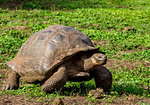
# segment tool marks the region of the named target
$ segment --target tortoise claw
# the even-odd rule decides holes
[[[5,90],[9,90],[10,86],[8,85],[7,84]]]
[[[12,90],[13,88],[13,86],[9,86],[11,87],[8,89]]]
[[[4,85],[2,90],[12,90],[17,88],[17,86],[12,84],[6,84],[8,85]]]

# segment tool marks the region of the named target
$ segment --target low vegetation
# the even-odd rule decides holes
[[[21,46],[28,38],[32,34],[52,25],[60,24],[73,27],[84,33],[90,37],[90,38],[100,50],[105,52],[109,59],[116,61],[116,63],[112,62],[108,66],[113,75],[113,83],[111,95],[104,98],[107,102],[112,103],[114,98],[119,97],[123,95],[136,95],[136,97],[144,97],[150,98],[150,0],[84,0],[48,0],[42,1],[30,0],[21,0],[17,1],[13,0],[0,0],[0,66],[0,71],[6,69],[11,69],[7,67],[5,62],[10,60],[14,58],[18,50]],[[68,82],[60,91],[56,91],[51,94],[46,94],[40,91],[41,86],[38,84],[27,85],[23,85],[17,90],[6,91],[2,91],[1,96],[2,94],[21,95],[26,95],[30,97],[48,97],[53,98],[57,96],[77,96],[75,95],[87,96],[87,99],[91,103],[97,101],[97,99],[94,99],[87,95],[87,92],[92,89],[95,89],[95,84],[93,80],[86,82]],[[6,77],[7,74],[3,74],[0,72],[0,79]],[[0,86],[6,81],[2,80]],[[138,102],[142,105],[147,105],[140,102]]]

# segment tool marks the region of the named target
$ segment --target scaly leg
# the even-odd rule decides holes
[[[106,68],[103,66],[98,66],[94,68],[95,69],[91,71],[91,74],[94,78],[96,85],[96,89],[94,90],[90,90],[89,93],[90,94],[94,97],[96,98],[100,98],[101,97],[105,94],[106,94],[110,93],[112,82],[112,75],[110,71]]]
[[[55,89],[59,89],[65,85],[67,80],[67,74],[66,76],[67,72],[66,74],[66,68],[62,66],[62,67],[59,68],[57,72],[56,72],[47,80],[45,82],[42,86],[42,89],[40,90],[47,92],[49,92]]]
[[[3,87],[3,90],[8,90],[17,89],[19,86],[19,79],[20,77],[18,73],[14,71],[12,71],[7,80],[6,81],[6,82]]]
[[[104,89],[104,92],[110,92],[112,84],[112,75],[110,71],[106,68],[103,66],[97,66],[97,68],[96,66],[92,72],[92,74],[94,78],[96,85],[97,88],[101,88]]]

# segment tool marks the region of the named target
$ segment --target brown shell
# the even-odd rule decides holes
[[[72,56],[79,52],[84,51],[89,51],[89,50],[93,51],[97,50],[93,45],[91,41],[88,36],[75,29],[74,28],[60,25],[55,25],[35,33],[30,36],[28,40],[24,43],[18,52],[15,58],[7,63],[8,66],[10,67],[20,75],[25,80],[29,82],[33,82],[37,80],[41,81],[46,78],[52,75],[54,68],[60,64],[64,62]]]

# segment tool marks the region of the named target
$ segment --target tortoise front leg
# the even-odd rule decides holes
[[[17,89],[19,86],[19,80],[20,76],[17,72],[13,71],[12,71],[10,75],[6,81],[6,82],[3,87],[3,90],[8,90]]]
[[[106,68],[103,66],[98,66],[93,68],[95,69],[91,71],[91,75],[93,75],[96,85],[96,89],[94,90],[90,90],[89,93],[90,94],[94,97],[96,98],[100,98],[101,97],[105,94],[111,93],[110,92],[112,84],[112,75],[110,71]]]
[[[56,72],[47,80],[45,82],[42,86],[42,89],[40,90],[47,92],[51,92],[52,90],[59,89],[65,85],[67,80],[67,77],[66,68],[62,66],[62,67],[59,68],[57,72]]]
[[[112,84],[112,74],[111,73],[106,67],[102,66],[97,66],[97,68],[96,66],[92,72],[92,74],[94,78],[96,84],[96,88],[101,88],[105,91],[103,92],[110,92]]]

